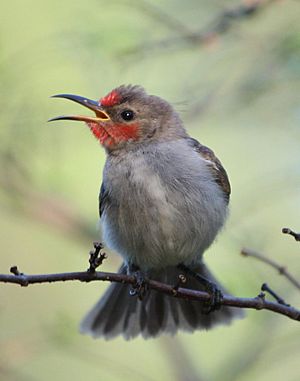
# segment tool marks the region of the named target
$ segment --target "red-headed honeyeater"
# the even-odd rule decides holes
[[[51,119],[56,120],[64,119],[84,121],[107,153],[99,199],[100,217],[104,243],[122,256],[124,262],[120,269],[122,273],[140,273],[149,278],[175,285],[183,268],[188,271],[187,281],[184,287],[200,290],[210,287],[213,292],[222,290],[203,263],[203,253],[210,246],[226,220],[230,193],[230,185],[226,172],[213,151],[188,135],[178,114],[168,102],[154,95],[148,95],[142,87],[129,85],[116,88],[98,101],[70,94],[62,94],[54,96],[74,101],[94,111],[96,116],[63,116]],[[217,310],[205,315],[206,306],[202,302],[174,298],[155,291],[145,293],[144,298],[130,296],[128,285],[114,283],[109,286],[105,294],[83,320],[80,330],[95,337],[110,338],[120,334],[127,338],[132,338],[140,334],[145,337],[153,337],[165,332],[173,334],[180,329],[190,331],[209,328],[219,323],[227,323],[233,318],[240,315],[240,311],[224,306]],[[189,271],[198,274],[198,278],[206,280],[204,284],[191,275]]]

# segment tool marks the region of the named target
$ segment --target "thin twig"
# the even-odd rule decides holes
[[[269,287],[267,283],[263,283],[261,290],[267,292],[280,304],[286,305],[287,306],[291,306],[285,302],[283,298],[282,298]]]
[[[185,23],[178,19],[172,16],[169,12],[165,11],[156,5],[144,0],[136,0],[133,2],[130,0],[128,3],[136,9],[139,9],[143,13],[150,17],[157,23],[157,22],[161,23],[164,27],[167,27],[174,32],[182,34],[187,35],[192,33],[192,31]]]
[[[290,274],[285,266],[281,265],[276,262],[253,250],[248,248],[243,248],[241,252],[243,256],[255,258],[269,265],[278,271],[280,275],[282,275],[288,279],[294,286],[300,290],[300,282],[297,280]]]
[[[282,228],[282,232],[283,234],[287,234],[292,236],[294,237],[296,241],[300,241],[300,233],[297,233],[293,231],[289,228]]]
[[[89,254],[90,255],[89,262],[90,265],[87,271],[90,272],[94,273],[98,267],[102,265],[103,262],[107,257],[106,253],[101,251],[103,248],[104,247],[102,243],[100,242],[93,242],[94,250],[91,250]]]
[[[134,285],[136,281],[135,277],[128,275],[104,272],[89,272],[76,272],[52,274],[30,275],[12,275],[0,274],[0,282],[19,284],[21,286],[27,286],[33,284],[47,283],[77,280],[82,282],[101,281],[108,281]],[[259,310],[267,310],[284,315],[296,321],[300,321],[300,310],[293,307],[289,307],[275,302],[268,301],[261,297],[249,298],[240,298],[225,294],[220,304],[233,307],[242,308],[247,308]],[[209,293],[205,292],[188,289],[179,287],[174,294],[174,287],[154,280],[149,280],[149,288],[174,297],[202,301],[208,301],[211,297]]]
[[[194,45],[198,46],[203,44],[204,45],[213,41],[219,36],[228,32],[233,26],[235,22],[239,20],[248,19],[274,0],[251,0],[253,1],[243,2],[232,8],[226,9],[218,15],[206,26],[194,31],[186,27],[184,23],[176,19],[169,14],[145,2],[138,2],[135,6],[140,9],[158,22],[161,22],[164,26],[168,26],[174,33],[174,36],[157,41],[146,43],[145,42],[129,51],[125,52],[125,54],[138,54],[142,52],[150,53],[155,49],[160,49],[165,52],[167,48],[172,46],[177,49],[185,45],[189,46]]]

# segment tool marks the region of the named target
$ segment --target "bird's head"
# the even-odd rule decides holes
[[[185,135],[185,131],[177,114],[169,103],[162,99],[156,96],[148,95],[142,87],[129,85],[130,86],[121,86],[113,90],[98,101],[91,100],[87,98],[75,95],[67,94],[62,94],[56,95],[53,97],[65,98],[78,103],[94,111],[95,116],[73,115],[65,115],[50,119],[49,121],[64,120],[73,120],[86,122],[92,133],[109,152],[114,150],[147,142],[152,140],[165,138],[166,139],[181,137]]]

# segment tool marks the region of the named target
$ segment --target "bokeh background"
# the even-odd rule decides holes
[[[242,247],[250,247],[287,266],[295,277],[300,277],[300,246],[292,238],[281,234],[283,225],[300,231],[300,3],[294,0],[275,1],[123,0],[49,1],[27,0],[11,0],[1,3],[0,44],[0,161],[0,224],[1,244],[0,273],[7,273],[15,263],[25,273],[79,271],[87,268],[88,253],[97,235],[98,208],[97,200],[105,154],[83,124],[68,122],[46,124],[50,117],[80,110],[76,104],[48,97],[58,93],[74,93],[97,99],[119,84],[141,84],[151,93],[167,98],[180,112],[189,132],[217,153],[229,173],[233,189],[230,218],[225,229],[206,255],[206,260],[217,276],[236,296],[257,296],[262,282],[267,282],[287,301],[299,307],[299,291],[271,268],[239,254]],[[99,283],[83,284],[72,282],[63,284],[41,285],[24,288],[13,285],[0,284],[0,379],[5,381],[104,380],[253,381],[278,380],[299,381],[300,331],[299,323],[269,312],[249,311],[246,319],[211,331],[186,334],[146,341],[142,339],[126,342],[122,338],[107,342],[78,334],[79,321],[108,285]],[[104,270],[116,270],[120,261],[117,255],[111,253],[103,266]]]

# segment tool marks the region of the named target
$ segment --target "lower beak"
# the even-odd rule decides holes
[[[65,115],[52,118],[47,121],[49,122],[59,120],[74,120],[79,121],[90,122],[109,121],[110,119],[109,115],[102,109],[100,102],[76,95],[68,94],[59,94],[52,97],[59,98],[65,98],[80,104],[85,107],[95,112],[96,116],[95,117],[80,115]]]

